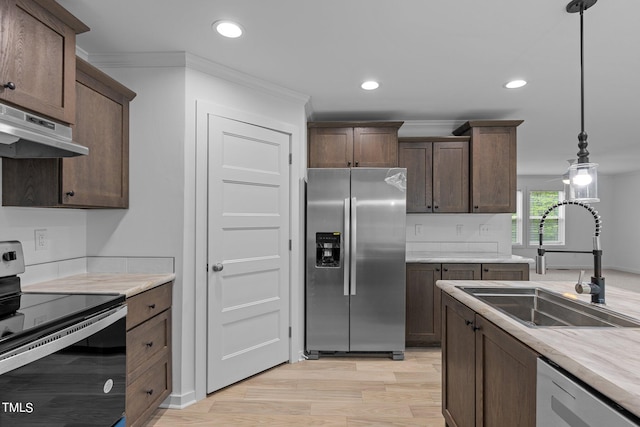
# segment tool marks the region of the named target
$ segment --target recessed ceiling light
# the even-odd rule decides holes
[[[243,33],[242,27],[238,24],[234,22],[226,20],[220,20],[213,23],[212,26],[219,34],[225,37],[232,38],[236,38],[240,37]]]
[[[524,86],[528,83],[524,80],[518,79],[519,80],[514,80],[510,81],[504,85],[506,87],[504,88],[512,89],[519,88]]]
[[[375,81],[371,80],[370,81],[366,81],[361,84],[361,88],[365,90],[374,90],[378,88],[379,87],[379,83]]]

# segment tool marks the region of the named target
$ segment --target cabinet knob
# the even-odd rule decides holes
[[[156,305],[155,303],[151,303],[153,304],[149,304],[148,307],[148,308],[153,309],[155,309]]]
[[[216,272],[222,271],[224,267],[223,264],[219,263],[216,263],[212,268],[213,271]]]
[[[146,343],[146,347],[151,348],[153,345],[153,341]]]
[[[443,268],[444,273],[445,272],[448,272],[448,268]]]
[[[72,197],[76,194],[75,193],[72,189],[71,191],[65,193],[66,195],[67,196]]]
[[[479,207],[480,206],[476,205],[475,204],[474,209],[479,209]]]
[[[439,209],[439,206],[438,205],[434,205],[434,209]]]
[[[153,394],[153,389],[148,389],[147,391],[146,389],[146,394],[150,396]]]
[[[8,82],[4,84],[3,83],[3,87],[10,90],[15,90],[16,88],[16,86],[14,82]]]
[[[357,160],[355,163],[356,168],[357,166],[358,168],[359,163]]]
[[[351,165],[351,161],[348,161],[347,164],[348,167],[352,166]]]
[[[432,208],[431,205],[427,205],[427,209],[431,209]]]
[[[436,268],[435,270],[436,272],[440,272],[440,268]]]
[[[488,268],[484,268],[483,271],[485,272],[489,272],[489,269]]]

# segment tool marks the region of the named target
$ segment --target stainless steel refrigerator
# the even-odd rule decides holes
[[[403,359],[405,346],[405,312],[406,190],[406,168],[362,168],[340,169],[323,168],[319,169],[308,169],[306,221],[306,348],[309,358],[316,359],[321,352],[391,352],[394,359]]]

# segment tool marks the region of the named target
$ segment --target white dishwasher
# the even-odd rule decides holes
[[[536,427],[640,427],[640,420],[586,385],[547,360],[539,358],[537,364],[537,388]]]

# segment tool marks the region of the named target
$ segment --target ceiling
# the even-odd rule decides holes
[[[184,51],[308,96],[313,120],[408,120],[429,123],[459,123],[473,119],[521,119],[525,121],[518,129],[518,173],[525,175],[561,175],[577,152],[577,136],[580,130],[580,94],[579,15],[565,12],[567,0],[516,1],[512,0],[399,0],[181,0],[57,0],[63,6],[88,25],[92,31],[78,36],[78,47],[90,54]],[[640,120],[640,26],[636,24],[640,11],[639,0],[600,1],[584,13],[585,73],[585,120],[591,161],[600,164],[601,174],[615,174],[640,170],[640,133],[630,125]],[[220,19],[234,19],[244,27],[245,35],[239,39],[224,39],[211,30],[211,23]],[[523,78],[530,83],[521,89],[507,90],[502,85],[515,78]],[[381,81],[380,89],[368,92],[359,88],[360,82],[369,79]]]

